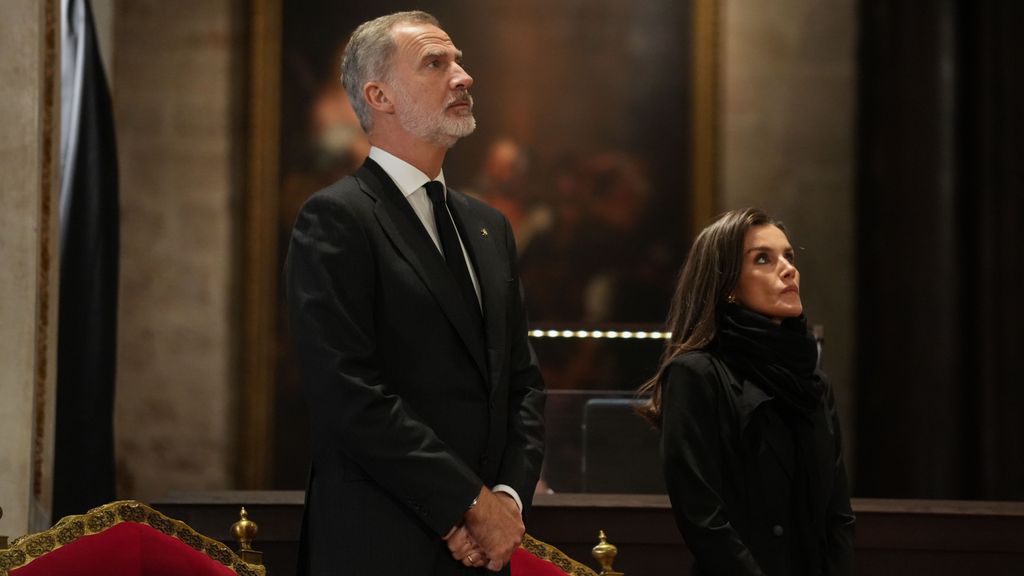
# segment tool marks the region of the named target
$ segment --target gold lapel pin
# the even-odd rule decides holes
[[[485,238],[489,237],[489,233],[487,229],[485,228],[481,228],[480,231],[480,235]]]

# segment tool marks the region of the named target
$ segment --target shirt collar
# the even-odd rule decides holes
[[[380,148],[370,147],[369,157],[380,165],[382,169],[386,172],[406,198],[421,188],[431,179],[418,169],[401,159]],[[442,169],[435,180],[445,184],[444,174]]]

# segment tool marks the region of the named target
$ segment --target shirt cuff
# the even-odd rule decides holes
[[[517,492],[511,487],[507,485],[502,484],[498,484],[491,488],[492,492],[502,492],[511,496],[517,505],[519,511],[521,515],[523,510],[523,505],[521,500]]]

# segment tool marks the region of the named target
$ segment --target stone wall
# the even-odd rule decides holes
[[[4,510],[0,525],[0,536],[15,537],[48,525],[51,505],[57,305],[57,188],[59,132],[59,41],[56,23],[59,19],[59,2],[39,2],[35,0],[10,0],[4,3],[0,27],[0,124],[0,278],[0,488],[0,508]]]
[[[237,282],[239,259],[238,234],[240,215],[240,100],[244,23],[237,0],[189,0],[181,2],[126,0],[116,2],[114,45],[111,72],[121,174],[122,236],[118,369],[115,433],[120,495],[148,500],[172,490],[223,489],[233,487],[235,436]]]
[[[721,1],[720,56],[721,69],[719,207],[724,210],[753,204],[786,221],[798,250],[797,261],[802,277],[802,296],[809,322],[825,326],[824,365],[836,388],[844,428],[848,464],[853,462],[854,387],[853,374],[856,282],[854,237],[856,220],[854,196],[857,16],[854,0],[819,2],[812,0],[779,0],[771,2],[727,0]]]

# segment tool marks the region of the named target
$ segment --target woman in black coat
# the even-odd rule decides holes
[[[854,516],[851,510],[838,421],[831,385],[817,368],[817,348],[804,319],[793,249],[781,223],[755,208],[728,212],[701,232],[680,275],[670,314],[671,337],[657,374],[640,389],[652,397],[643,412],[662,429],[661,450],[666,481],[677,524],[696,560],[694,574],[717,575],[819,576],[852,574]]]

